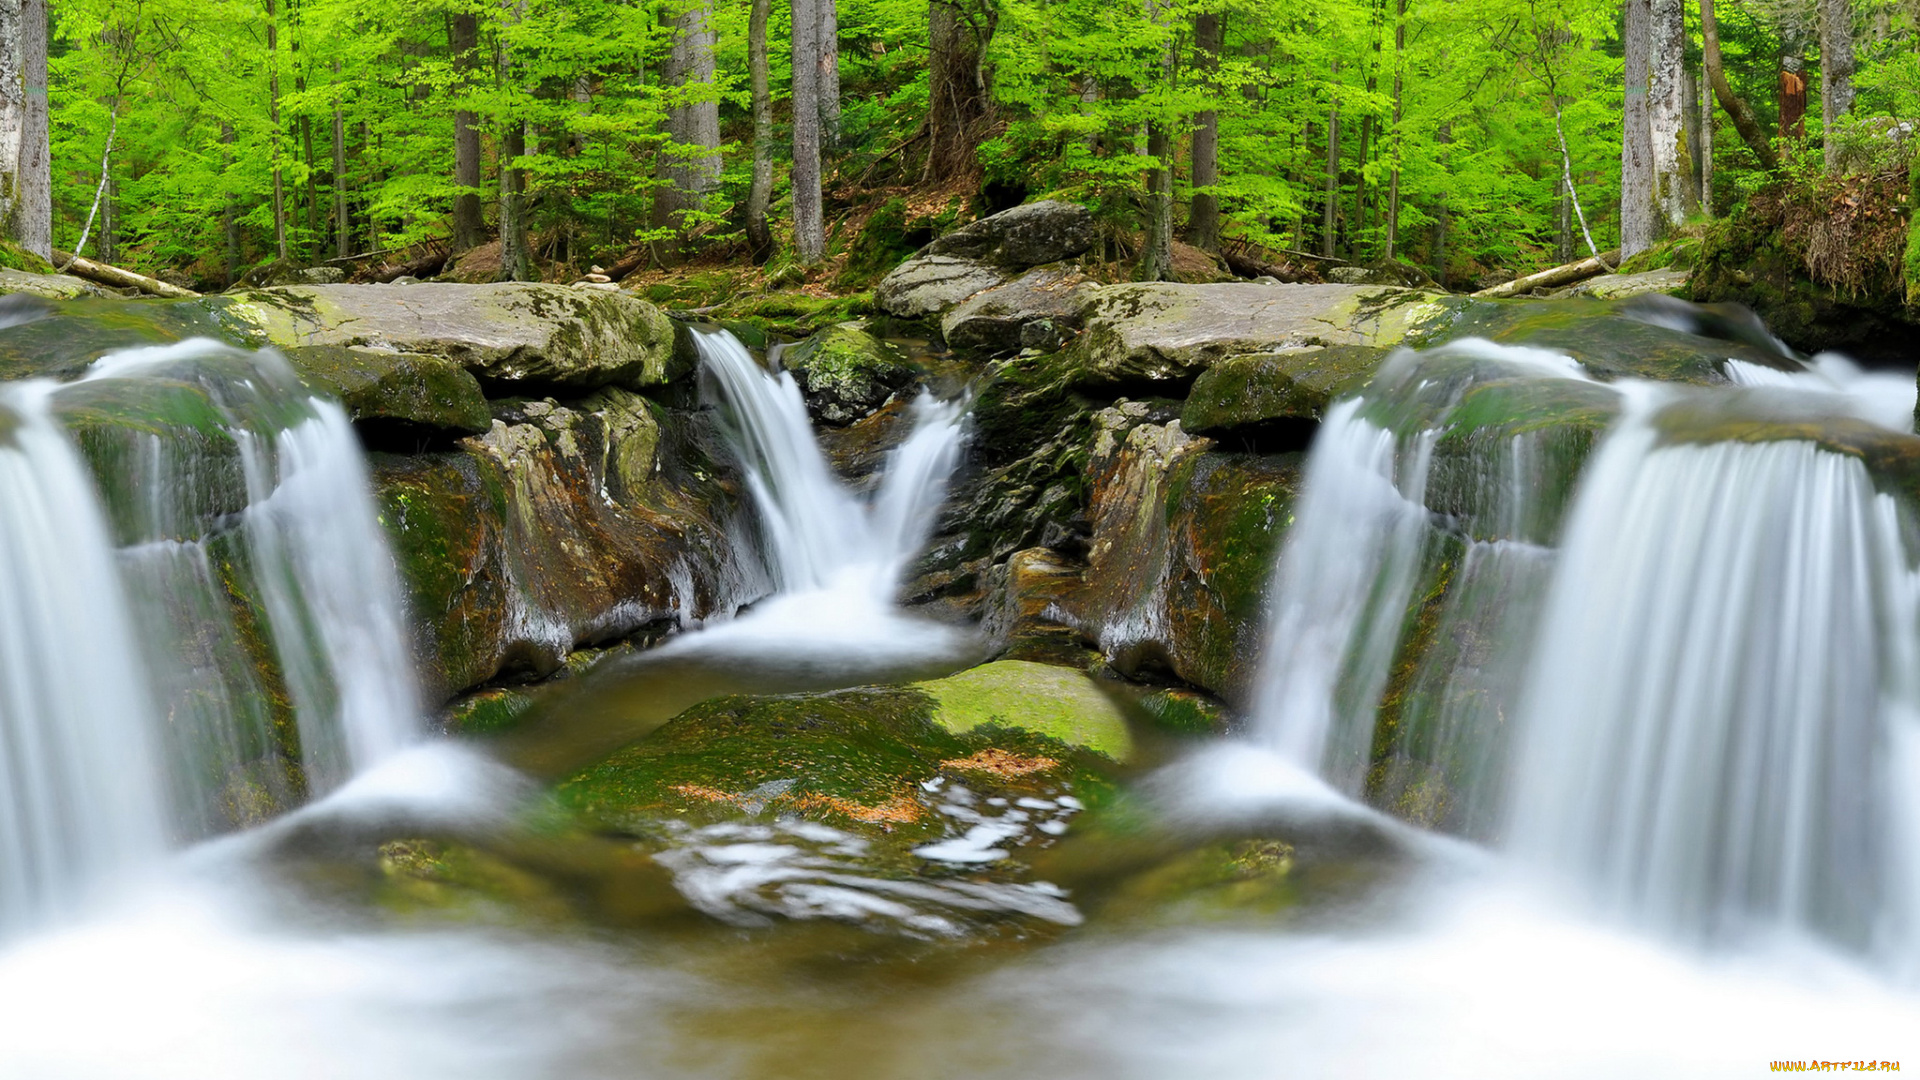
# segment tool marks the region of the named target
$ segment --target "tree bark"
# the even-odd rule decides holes
[[[1804,118],[1807,108],[1807,80],[1805,74],[1805,57],[1790,49],[1781,56],[1777,80],[1778,114],[1778,135],[1782,141],[1804,139]]]
[[[526,154],[526,122],[511,113],[502,119],[499,176],[500,204],[501,275],[503,280],[516,281],[537,280],[526,224],[525,169],[513,163]],[[504,91],[510,89],[512,77],[511,56],[506,45],[501,43],[497,66],[499,88]],[[523,8],[509,9],[509,18],[517,23]]]
[[[333,215],[337,257],[343,259],[350,256],[352,247],[348,195],[345,148],[345,125],[340,100],[337,93],[333,99],[332,122]],[[340,79],[341,63],[336,58],[332,66],[336,82]]]
[[[718,187],[721,171],[718,97],[714,90],[715,69],[712,0],[693,0],[671,17],[672,41],[662,78],[671,91],[664,127],[668,140],[657,158],[656,177],[662,182],[656,189],[651,213],[654,228],[672,228],[680,239],[670,247],[673,261],[685,254],[685,241],[693,225],[688,216],[704,209],[707,197]]]
[[[1402,62],[1405,51],[1407,0],[1397,0],[1396,12],[1393,85],[1393,160],[1390,177],[1384,256],[1389,263],[1395,259],[1397,234],[1399,223],[1401,170],[1400,166],[1401,138],[1400,129],[1403,113],[1403,83]]]
[[[1700,111],[1699,128],[1700,164],[1699,168],[1700,186],[1700,202],[1703,212],[1711,217],[1713,213],[1714,127],[1713,100],[1710,77],[1703,66],[1700,78],[1698,104]]]
[[[749,27],[749,63],[753,130],[751,182],[748,195],[746,228],[751,251],[756,262],[764,263],[773,253],[773,239],[767,219],[773,185],[773,129],[767,37],[771,0],[751,0]]]
[[[129,271],[83,258],[69,252],[49,249],[52,259],[62,264],[66,272],[98,283],[121,288],[135,288],[150,295],[172,298],[196,298],[199,293]]]
[[[1614,271],[1623,257],[1622,250],[1614,250],[1527,276],[1471,294],[1474,298],[1497,298],[1510,297],[1537,289],[1558,287]]]
[[[1325,183],[1321,245],[1322,257],[1333,258],[1335,253],[1335,233],[1338,214],[1340,143],[1339,101],[1336,86],[1333,91],[1327,128]],[[1336,59],[1332,65],[1332,75],[1337,84],[1339,64]]]
[[[930,0],[929,15],[930,63],[927,176],[948,179],[973,177],[978,173],[977,144],[992,115],[991,85],[985,58],[998,19],[990,0]]]
[[[1682,225],[1697,206],[1685,134],[1687,107],[1685,88],[1687,79],[1685,60],[1686,40],[1683,0],[1651,0],[1652,25],[1651,74],[1648,107],[1657,219],[1656,240]]]
[[[794,220],[794,252],[801,266],[810,266],[822,260],[825,246],[821,185],[820,114],[818,87],[819,63],[819,17],[815,4],[820,0],[792,0],[792,110],[793,116],[791,184]]]
[[[1818,12],[1821,53],[1821,82],[1826,172],[1839,172],[1841,161],[1833,135],[1840,121],[1850,110],[1854,96],[1853,79],[1856,68],[1856,59],[1851,6],[1848,0],[1819,0]]]
[[[1658,217],[1655,206],[1655,177],[1649,95],[1652,80],[1653,0],[1626,0],[1623,40],[1625,58],[1621,190],[1621,232],[1623,253],[1628,257],[1653,245],[1658,235]]]
[[[481,189],[482,179],[481,140],[477,115],[471,109],[456,108],[454,112],[454,180],[462,190],[454,196],[452,219],[452,250],[457,255],[480,245],[485,239]],[[455,12],[449,18],[449,44],[458,78],[455,89],[456,99],[469,93],[479,65],[477,17],[471,12]]]
[[[264,0],[267,19],[266,40],[268,54],[271,175],[272,179],[272,212],[276,253],[279,260],[286,261],[290,259],[283,175],[281,163],[281,128],[279,107],[278,22],[275,0]]]
[[[242,253],[237,198],[230,190],[224,203],[223,228],[225,240],[225,285],[230,288],[238,279]],[[232,147],[237,139],[237,134],[231,123],[222,121],[220,142],[229,148],[224,152],[223,173],[229,171],[235,163]]]
[[[1191,141],[1191,164],[1190,179],[1192,190],[1187,231],[1188,242],[1206,252],[1219,251],[1220,215],[1218,197],[1212,189],[1218,179],[1219,112],[1209,109],[1198,113]],[[1193,31],[1197,65],[1206,91],[1210,97],[1218,92],[1209,79],[1218,66],[1219,54],[1223,44],[1222,19],[1217,13],[1203,12],[1195,16]]]
[[[841,91],[839,70],[837,0],[814,0],[819,14],[817,37],[819,52],[817,83],[822,145],[828,149],[837,148],[840,138],[840,101]]]
[[[1704,47],[1704,61],[1715,99],[1728,114],[1743,142],[1767,171],[1778,170],[1778,159],[1759,121],[1748,104],[1735,93],[1725,74],[1722,55],[1718,39],[1714,0],[1701,0],[1701,19]]]
[[[46,15],[43,0],[0,0],[0,234],[45,258],[51,251],[51,200],[46,101]]]

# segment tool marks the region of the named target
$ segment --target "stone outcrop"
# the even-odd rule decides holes
[[[1181,413],[1182,430],[1199,435],[1228,435],[1268,443],[1289,442],[1298,450],[1333,402],[1358,392],[1371,378],[1387,355],[1386,350],[1364,346],[1336,346],[1230,357],[1210,367],[1195,380]]]
[[[972,350],[989,355],[1017,352],[1023,349],[1056,350],[1077,332],[1082,322],[1082,307],[1095,284],[1072,265],[1051,265],[1033,269],[1015,279],[977,293],[947,311],[941,321],[941,335],[951,348]]]
[[[1090,212],[1076,204],[1050,200],[1018,206],[972,223],[933,241],[882,279],[875,288],[875,303],[884,311],[899,318],[937,320],[950,309],[977,294],[1013,281],[1030,268],[1075,258],[1091,248],[1098,234]]]
[[[586,391],[611,384],[634,389],[663,385],[686,372],[676,367],[673,325],[657,308],[633,297],[554,285],[503,283],[481,284],[287,286],[236,293],[207,301],[235,335],[278,348],[339,345],[445,357],[485,382]]]
[[[804,341],[779,352],[781,366],[793,375],[805,397],[809,412],[817,421],[842,427],[874,414],[900,391],[917,381],[918,371],[896,348],[871,335],[857,324],[838,324],[822,329]]]
[[[355,422],[393,422],[431,431],[474,434],[486,432],[492,423],[490,409],[478,381],[466,370],[445,357],[361,347],[331,346],[298,346],[282,351],[309,389],[339,399]]]

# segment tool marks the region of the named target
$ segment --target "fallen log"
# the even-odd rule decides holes
[[[422,278],[438,274],[450,259],[450,251],[438,250],[398,266],[389,266],[366,274],[365,280],[375,283],[388,284],[404,276]]]
[[[169,298],[196,298],[200,293],[120,268],[86,259],[69,252],[54,250],[52,261],[59,266],[61,271],[96,283],[119,288],[133,288],[150,295]]]
[[[1516,296],[1537,289],[1552,288],[1575,283],[1592,277],[1614,272],[1620,261],[1620,250],[1614,249],[1596,256],[1559,266],[1472,293],[1473,298],[1500,298]]]

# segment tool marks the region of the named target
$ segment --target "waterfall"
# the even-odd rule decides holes
[[[1910,440],[1912,381],[1865,374],[1834,357],[1794,374],[1729,362],[1730,388],[1691,388],[1626,381],[1607,389],[1537,362],[1517,382],[1486,366],[1506,350],[1474,345],[1479,364],[1463,382],[1458,346],[1396,360],[1359,396],[1332,409],[1313,450],[1299,512],[1276,567],[1270,647],[1256,728],[1269,743],[1342,788],[1423,822],[1501,842],[1519,861],[1628,920],[1698,943],[1787,930],[1920,969],[1920,798],[1920,577],[1915,571],[1912,510],[1878,488],[1862,459],[1808,440],[1813,432]],[[1490,426],[1498,396],[1561,396],[1577,383],[1579,395],[1608,394],[1614,417],[1593,449],[1543,468],[1531,463],[1543,425]],[[1449,447],[1473,437],[1477,452],[1454,455]]]
[[[707,329],[694,334],[709,388],[726,419],[726,433],[739,459],[763,527],[766,555],[780,592],[860,589],[888,601],[910,559],[917,555],[929,537],[964,438],[963,406],[923,394],[912,404],[912,434],[888,455],[877,490],[865,498],[836,476],[816,440],[801,391],[790,373],[766,370],[730,332]]]
[[[0,932],[68,912],[90,886],[115,879],[168,845],[257,821],[311,794],[327,791],[413,739],[419,716],[396,573],[377,519],[358,439],[340,406],[311,396],[281,357],[196,340],[111,354],[72,383],[30,382],[7,387],[0,410],[0,656],[9,668],[0,700]]]

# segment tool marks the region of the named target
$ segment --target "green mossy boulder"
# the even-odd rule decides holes
[[[805,396],[810,414],[824,424],[844,426],[874,414],[898,392],[912,384],[921,374],[898,350],[855,324],[840,324],[823,328],[804,341],[781,352],[781,364],[795,379]]]
[[[69,275],[53,273],[51,267],[38,271],[0,265],[0,295],[20,293],[52,300],[66,300],[113,295],[107,290],[83,279]]]
[[[491,410],[475,376],[445,357],[342,346],[306,346],[284,349],[284,354],[308,388],[340,400],[354,421],[390,421],[436,431],[478,435],[491,426]]]
[[[1022,660],[1000,660],[939,680],[914,684],[934,702],[933,721],[950,732],[965,733],[981,727],[1016,728],[1089,749],[1121,763],[1132,755],[1133,743],[1122,711],[1083,671]]]
[[[1272,429],[1278,421],[1321,421],[1333,402],[1356,393],[1369,381],[1388,351],[1366,346],[1335,346],[1297,351],[1229,357],[1210,367],[1196,379],[1181,413],[1182,429],[1195,435],[1256,434]]]

